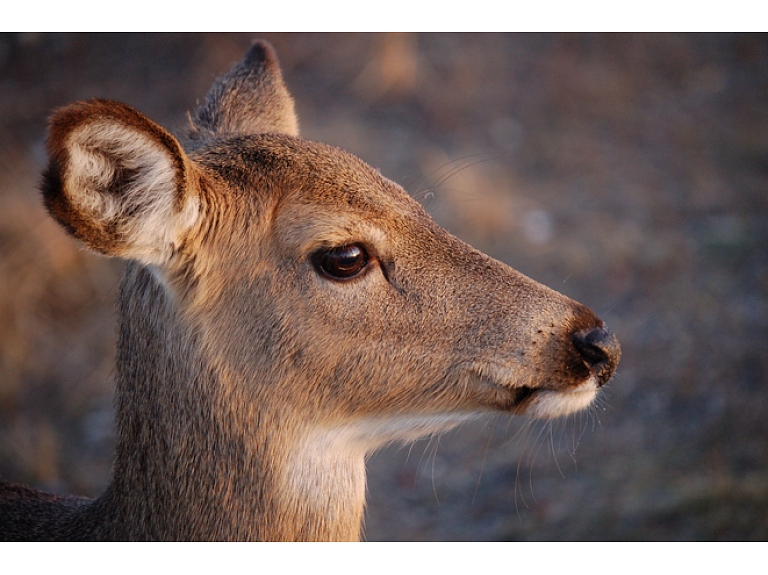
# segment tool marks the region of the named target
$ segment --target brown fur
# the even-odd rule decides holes
[[[72,234],[100,253],[129,259],[120,292],[117,370],[117,454],[112,484],[97,501],[58,498],[16,486],[0,485],[0,537],[11,540],[52,539],[141,540],[354,540],[360,537],[365,488],[364,455],[385,443],[445,430],[477,414],[496,412],[552,417],[584,407],[613,373],[620,355],[618,343],[591,311],[471,248],[442,229],[399,187],[344,150],[299,139],[292,105],[271,47],[260,41],[213,89],[192,123],[185,148],[163,129],[124,104],[98,100],[76,104],[54,114],[48,144],[51,159],[43,192],[50,213]],[[350,245],[364,246],[368,262],[356,277],[339,280],[318,267],[327,250]]]

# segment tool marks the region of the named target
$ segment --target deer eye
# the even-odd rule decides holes
[[[369,257],[363,246],[359,244],[352,244],[328,249],[319,250],[314,256],[313,259],[314,266],[325,275],[333,279],[342,280],[350,279],[356,276],[365,269],[369,261]]]

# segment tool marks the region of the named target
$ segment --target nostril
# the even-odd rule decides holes
[[[610,334],[600,327],[586,331],[584,331],[574,334],[573,343],[577,350],[588,365],[593,366],[606,361],[608,357],[604,347],[604,342],[608,339]]]
[[[596,376],[601,386],[609,380],[616,368],[621,354],[620,347],[616,338],[606,327],[602,326],[578,332],[573,337],[573,344],[585,363]]]

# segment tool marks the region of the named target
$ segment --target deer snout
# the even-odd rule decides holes
[[[618,364],[621,354],[621,348],[615,336],[604,325],[575,333],[573,337],[573,344],[587,367],[594,375],[599,386],[603,386],[612,376]]]

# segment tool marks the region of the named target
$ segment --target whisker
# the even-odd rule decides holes
[[[431,480],[432,486],[432,490],[438,507],[441,506],[435,482],[435,463],[439,446],[440,439],[440,435],[436,435],[435,438],[436,439],[432,453]]]
[[[494,431],[496,426],[494,424],[491,428],[491,431],[485,443],[485,446],[483,450],[483,457],[478,477],[473,495],[471,504],[474,505],[479,489],[485,465],[487,458],[488,451]]]
[[[430,174],[422,176],[423,183],[413,192],[412,196],[416,199],[422,199],[427,198],[428,194],[434,194],[447,182],[463,171],[477,165],[497,159],[510,154],[504,154],[484,152],[469,154],[449,161],[432,171]],[[426,184],[433,176],[437,176],[435,182],[428,186]],[[440,174],[446,167],[450,167],[446,173]],[[479,157],[480,159],[471,160]]]

